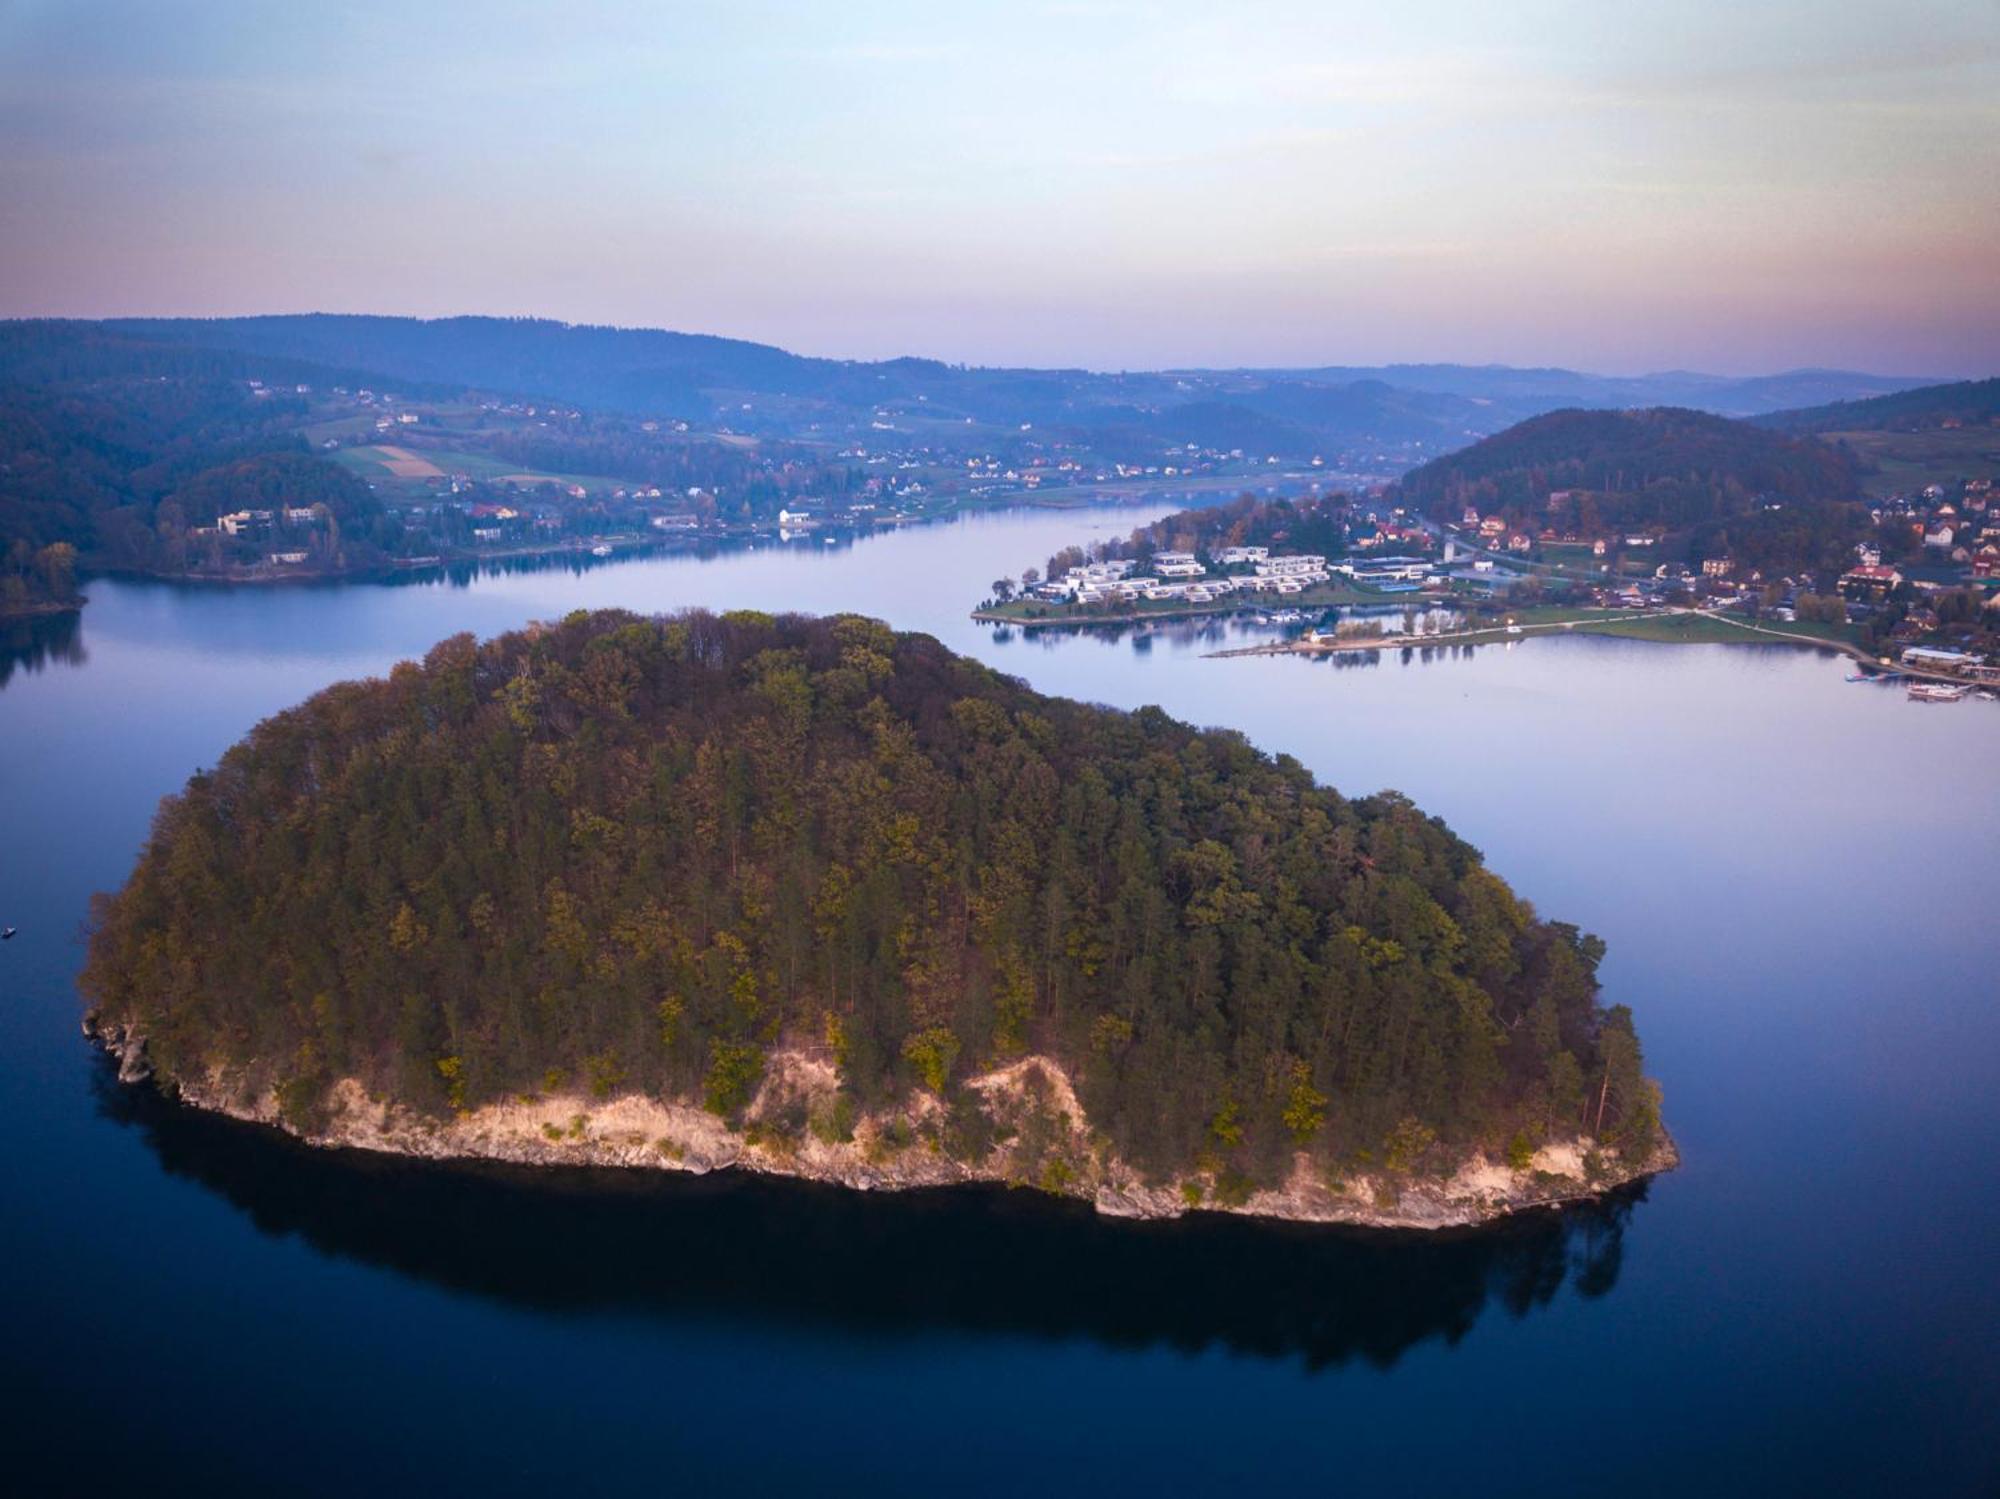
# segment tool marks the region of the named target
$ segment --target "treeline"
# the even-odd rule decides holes
[[[1124,538],[1114,538],[1090,548],[1070,546],[1049,557],[1045,576],[1052,579],[1091,560],[1131,559],[1144,564],[1160,551],[1187,551],[1207,557],[1224,548],[1236,546],[1266,546],[1277,552],[1315,553],[1335,558],[1347,551],[1347,527],[1352,518],[1352,501],[1344,492],[1300,497],[1267,499],[1247,494],[1223,505],[1179,511],[1136,529]]]
[[[1591,537],[1647,532],[1690,537],[1694,557],[1730,555],[1744,565],[1779,571],[1834,565],[1869,526],[1850,455],[1825,443],[1781,435],[1738,421],[1674,407],[1635,411],[1562,411],[1534,418],[1411,472],[1399,485],[1403,499],[1439,520],[1456,521],[1467,507],[1504,517],[1510,527],[1537,536],[1544,528]]]
[[[1651,1143],[1658,1111],[1627,1011],[1598,1005],[1599,941],[1537,917],[1462,840],[1394,794],[1349,801],[1233,734],[1044,697],[938,645],[865,619],[692,613],[654,620],[601,612],[481,643],[458,635],[382,680],[339,685],[266,722],[163,807],[125,890],[99,901],[82,988],[107,1018],[138,1026],[166,1077],[237,1066],[306,1115],[333,1079],[350,1075],[415,1106],[442,1111],[549,1088],[645,1089],[736,1115],[753,1095],[772,1047],[806,1045],[837,1061],[849,1105],[866,1109],[926,1087],[950,1106],[945,1148],[980,1155],[989,1125],[966,1077],[1029,1050],[1053,1054],[1074,1074],[1091,1119],[1126,1160],[1164,1174],[1201,1162],[1239,1183],[1277,1180],[1297,1147],[1334,1162],[1420,1163],[1586,1129],[1633,1148]]]
[[[72,607],[81,601],[76,586],[76,550],[66,542],[55,542],[36,550],[25,541],[16,539],[0,558],[0,617]]]
[[[1923,387],[1870,398],[1769,414],[1754,419],[1758,425],[1790,432],[1914,431],[1937,429],[1945,425],[1984,426],[2000,420],[2000,377]]]
[[[335,524],[340,563],[367,559],[395,543],[379,503],[367,486],[336,465],[310,453],[293,430],[304,415],[304,403],[291,395],[255,396],[241,380],[125,376],[46,386],[0,385],[0,550],[21,542],[34,552],[59,542],[71,546],[83,565],[177,572],[208,557],[218,565],[256,559],[260,548],[226,538],[197,539],[192,533],[237,510],[324,505]]]

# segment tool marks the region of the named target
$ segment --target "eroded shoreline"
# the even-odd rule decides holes
[[[1597,1150],[1596,1176],[1585,1171],[1586,1138],[1544,1145],[1523,1171],[1475,1154],[1448,1176],[1403,1179],[1382,1171],[1328,1181],[1300,1151],[1285,1185],[1221,1201],[1213,1178],[1198,1172],[1165,1183],[1149,1182],[1096,1141],[1062,1067],[1035,1055],[970,1080],[997,1119],[1010,1126],[1036,1114],[1047,1146],[1026,1160],[1017,1133],[976,1161],[954,1159],[927,1134],[945,1108],[934,1095],[919,1092],[892,1113],[859,1116],[848,1139],[775,1135],[758,1127],[785,1107],[827,1096],[839,1085],[831,1064],[797,1051],[777,1051],[741,1130],[698,1107],[629,1093],[601,1099],[566,1092],[486,1105],[443,1121],[371,1095],[353,1078],[335,1083],[324,1103],[324,1124],[306,1128],[285,1117],[272,1090],[216,1073],[202,1080],[155,1080],[143,1036],[93,1015],[84,1020],[84,1034],[118,1060],[121,1085],[159,1086],[186,1106],[274,1128],[308,1144],[433,1160],[487,1160],[534,1166],[616,1167],[694,1173],[734,1169],[876,1192],[986,1183],[1025,1186],[1088,1203],[1105,1217],[1171,1220],[1198,1210],[1301,1223],[1407,1230],[1473,1227],[1526,1211],[1595,1199],[1678,1166],[1679,1152],[1667,1134],[1644,1161],[1627,1161],[1610,1145]]]

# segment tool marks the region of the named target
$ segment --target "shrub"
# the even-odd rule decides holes
[[[731,1043],[718,1040],[712,1044],[710,1065],[704,1077],[704,1108],[725,1120],[736,1114],[749,1103],[762,1079],[765,1061],[762,1049],[752,1044]]]
[[[824,1143],[831,1145],[851,1142],[854,1137],[857,1109],[853,1097],[845,1091],[839,1091],[818,1101],[810,1113],[809,1126],[813,1135]]]

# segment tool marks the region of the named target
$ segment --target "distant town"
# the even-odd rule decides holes
[[[1471,505],[1441,523],[1397,505],[1394,485],[1359,497],[1336,491],[1288,501],[1246,497],[1232,506],[1178,514],[1087,551],[1073,548],[1015,577],[998,578],[975,618],[1027,628],[1115,624],[1241,613],[1305,630],[1283,648],[1303,651],[1414,648],[1480,643],[1555,630],[1622,634],[1662,640],[1776,640],[1839,649],[1876,671],[1889,667],[1912,678],[1914,696],[1941,701],[2000,686],[2000,517],[1990,478],[1977,478],[1885,498],[1869,509],[1873,540],[1855,545],[1844,571],[1770,573],[1726,555],[1688,556],[1687,541],[1660,527],[1603,536],[1546,526],[1532,533]],[[1293,549],[1283,543],[1298,532],[1310,532],[1324,550]],[[1551,512],[1573,504],[1570,491],[1548,494]],[[1388,628],[1400,605],[1404,628]]]

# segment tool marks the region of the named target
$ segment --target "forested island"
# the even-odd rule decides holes
[[[383,679],[338,685],[265,722],[163,806],[129,883],[96,903],[83,983],[91,1033],[119,1055],[128,1081],[150,1075],[187,1102],[277,1124],[311,1140],[430,1155],[706,1169],[729,1164],[871,1187],[1005,1179],[1143,1217],[1211,1207],[1306,1219],[1436,1226],[1599,1192],[1674,1164],[1628,1009],[1599,1003],[1600,940],[1539,916],[1442,824],[1393,793],[1349,800],[1233,733],[1046,697],[938,644],[861,617],[583,613],[483,643],[457,635]]]

